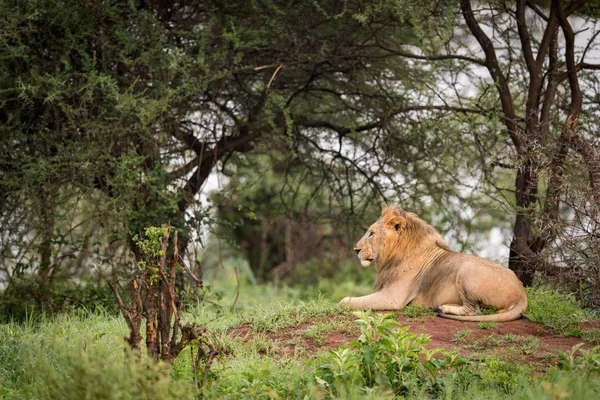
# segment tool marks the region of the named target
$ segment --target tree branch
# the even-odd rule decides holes
[[[460,0],[462,12],[468,27],[480,45],[486,57],[485,65],[492,77],[498,90],[505,119],[505,124],[508,130],[509,135],[517,151],[522,149],[523,143],[516,120],[516,116],[513,99],[506,79],[500,68],[493,44],[489,38],[481,28],[475,18],[469,0]]]
[[[549,21],[549,17],[544,14],[539,8],[532,0],[527,0],[527,5],[539,16],[545,21],[547,22]]]
[[[412,59],[428,61],[456,60],[465,61],[484,66],[486,65],[485,61],[483,60],[472,57],[455,54],[431,55],[419,55],[399,50],[390,49],[384,45],[377,41],[377,45],[389,53],[387,56],[399,56]]]
[[[600,70],[600,64],[590,64],[585,62],[581,62],[575,65],[575,71],[578,72],[582,70]],[[569,78],[569,72],[567,69],[567,71],[561,74],[557,77],[557,82],[562,82],[567,79]]]
[[[554,31],[557,29],[559,22],[556,15],[556,8],[552,4],[548,19],[548,23],[538,50],[538,53],[536,58],[536,62],[538,65],[542,65],[551,42],[554,35]],[[587,0],[576,0],[571,3],[563,10],[565,18],[569,16],[574,12],[578,10],[585,4]],[[559,6],[560,9],[560,3]]]
[[[189,149],[193,150],[198,156],[204,152],[205,143],[201,141],[192,134],[186,131],[181,129],[179,122],[174,119],[170,122],[172,135],[186,145]]]
[[[523,52],[527,67],[532,78],[535,75],[539,75],[540,70],[540,66],[536,63],[533,54],[531,44],[531,40],[529,34],[525,18],[525,0],[517,0],[516,16],[517,26]]]
[[[600,205],[600,153],[595,146],[590,146],[590,143],[576,133],[576,129],[583,102],[583,98],[577,74],[578,71],[575,62],[575,35],[565,13],[560,6],[560,0],[553,0],[553,7],[556,11],[565,39],[566,44],[565,49],[565,56],[567,67],[567,72],[571,94],[571,105],[568,118],[563,128],[563,133],[569,137],[570,141],[574,148],[581,156],[588,170],[589,182],[594,194],[595,204]]]
[[[248,152],[252,147],[248,145],[253,141],[272,129],[271,125],[268,124],[255,130],[253,134],[248,133],[249,127],[246,125],[240,127],[240,134],[235,136],[226,136],[220,139],[213,148],[205,152],[204,156],[199,160],[199,164],[195,171],[182,189],[182,196],[178,204],[178,212],[181,216],[189,204],[193,202],[194,197],[198,192],[204,182],[208,177],[215,163],[223,157],[233,151],[242,152]]]

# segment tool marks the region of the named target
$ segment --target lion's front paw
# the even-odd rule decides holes
[[[348,308],[350,307],[351,297],[349,296],[347,296],[338,303],[338,306],[341,308]]]

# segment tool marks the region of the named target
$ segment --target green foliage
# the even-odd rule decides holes
[[[478,315],[489,315],[497,313],[497,309],[493,307],[483,306],[479,309]]]
[[[127,329],[121,318],[117,318],[104,314],[82,313],[78,315],[63,315],[49,322],[42,317],[25,324],[8,323],[0,326],[0,379],[6,398],[25,399],[35,398],[70,399],[131,399],[136,398],[193,399],[195,391],[193,385],[172,380],[167,369],[159,365],[135,363],[132,356],[123,354],[123,337]]]
[[[304,336],[315,341],[317,345],[321,345],[325,343],[327,334],[334,332],[345,334],[351,337],[355,337],[359,335],[360,331],[358,326],[354,324],[349,324],[347,318],[346,318],[336,320],[332,319],[318,321],[312,324],[302,332]]]
[[[515,345],[519,350],[528,355],[531,354],[539,348],[539,342],[536,336],[522,336],[513,334],[499,335],[493,334],[472,342],[464,347],[479,351],[501,348],[505,348],[509,345]]]
[[[516,393],[517,389],[527,381],[530,376],[531,372],[525,367],[516,363],[506,362],[493,357],[490,357],[485,360],[485,367],[481,373],[481,385],[509,394]]]
[[[433,318],[437,317],[437,313],[429,307],[425,307],[416,305],[408,305],[403,307],[400,313],[406,317],[408,321],[417,321],[422,320],[428,318]]]
[[[573,295],[564,293],[545,287],[537,288],[526,288],[528,299],[528,308],[524,314],[530,321],[541,323],[551,329],[564,335],[580,336],[582,331],[578,324],[594,317],[589,311],[584,311],[575,299]]]
[[[497,322],[489,321],[483,321],[478,323],[478,327],[481,329],[492,329],[497,327]]]
[[[318,317],[338,313],[339,311],[337,304],[327,301],[320,297],[318,299],[307,302],[276,303],[272,306],[266,309],[262,307],[255,309],[252,313],[242,316],[240,323],[249,323],[255,332],[263,332],[274,331],[304,322],[308,321],[311,317]]]
[[[295,289],[280,288],[278,292],[268,293],[268,286],[260,285],[256,291],[245,283],[239,298],[254,298],[265,305],[259,308],[249,305],[243,310],[229,313],[226,306],[218,314],[211,302],[199,303],[183,312],[182,319],[211,324],[220,354],[215,360],[202,396],[209,399],[215,398],[244,399],[250,398],[321,399],[325,397],[364,399],[393,398],[401,393],[404,398],[486,399],[515,398],[526,399],[595,398],[600,389],[598,348],[589,350],[576,347],[569,352],[561,353],[559,366],[548,373],[533,375],[528,366],[518,359],[504,361],[484,353],[480,361],[465,362],[456,352],[425,350],[429,339],[424,335],[414,335],[384,314],[358,313],[359,322],[348,328],[347,334],[361,336],[355,342],[338,349],[310,357],[306,353],[286,354],[271,334],[283,329],[290,334],[322,337],[332,330],[340,331],[350,315],[340,315],[335,304],[322,300],[305,303],[288,300],[298,295]],[[171,369],[131,362],[122,350],[127,328],[122,318],[104,313],[80,311],[49,318],[47,314],[31,313],[23,323],[0,324],[0,398],[14,399],[47,398],[69,399],[88,398],[86,393],[101,399],[141,398],[182,399],[193,398],[199,394],[194,383],[189,352],[182,352]],[[521,347],[525,342],[515,335],[504,335],[485,342],[488,352],[507,346]],[[236,336],[231,329],[249,323],[257,323],[248,336]],[[221,300],[211,297],[211,301],[229,303],[231,294],[225,293]],[[293,327],[309,322],[305,329],[293,333]]]
[[[592,328],[588,329],[582,329],[581,332],[580,337],[585,341],[589,343],[600,344],[600,328]]]
[[[32,315],[40,315],[44,313],[50,315],[79,310],[106,312],[116,314],[118,309],[112,293],[105,282],[82,281],[78,282],[60,281],[51,286],[45,294],[52,300],[45,303],[43,309],[40,305],[38,297],[39,289],[39,282],[31,276],[26,275],[21,278],[15,278],[7,289],[0,294],[0,321],[13,321],[18,322],[23,321]]]
[[[600,373],[600,346],[597,346],[591,349],[583,349],[584,343],[581,343],[576,345],[568,352],[557,350],[559,358],[559,366],[562,370],[571,371],[578,371],[583,373],[588,377],[593,373]],[[575,355],[580,352],[579,356]]]
[[[143,254],[147,257],[151,257],[157,259],[164,255],[164,251],[162,251],[161,246],[164,235],[167,233],[168,229],[165,225],[161,227],[151,227],[145,228],[144,233],[144,238],[142,239],[137,235],[133,236],[133,240]]]
[[[465,342],[467,338],[469,338],[472,332],[470,329],[463,329],[461,330],[457,330],[454,334],[451,340],[456,343],[460,344]]]
[[[168,234],[169,228],[163,225],[162,227],[147,227],[144,231],[144,237],[140,238],[137,234],[132,239],[138,249],[142,259],[137,260],[141,272],[146,275],[149,283],[153,285],[160,280],[160,270],[161,266],[160,262],[162,257],[165,256],[165,251],[162,247],[163,238]]]
[[[214,373],[218,378],[209,384],[205,391],[207,398],[222,399],[306,399],[311,382],[311,372],[303,367],[303,363],[298,360],[281,356],[276,357],[266,357],[253,352],[244,351],[240,353],[233,359],[226,363],[214,365]]]
[[[447,352],[436,348],[427,350],[424,345],[429,342],[429,336],[407,333],[409,327],[403,327],[389,314],[372,315],[371,312],[355,312],[361,331],[361,336],[348,347],[343,347],[320,358],[315,379],[331,396],[342,396],[346,393],[351,393],[354,386],[372,388],[376,385],[380,388],[389,389],[397,396],[413,395],[419,393],[435,394],[439,392],[442,373],[452,370],[455,373],[464,368],[468,363],[466,359],[459,357],[458,352]]]

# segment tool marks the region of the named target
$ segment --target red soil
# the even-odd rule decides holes
[[[431,341],[424,347],[429,348],[441,348],[447,350],[459,350],[462,355],[474,355],[478,353],[492,354],[500,358],[525,361],[536,365],[541,372],[557,362],[558,358],[554,350],[570,351],[574,345],[583,342],[580,338],[562,336],[549,332],[543,325],[531,322],[524,318],[510,322],[498,323],[496,327],[489,329],[480,329],[477,322],[464,322],[436,317],[432,318],[422,318],[415,320],[408,320],[401,315],[396,318],[403,325],[411,325],[409,332],[430,335]],[[276,352],[304,358],[316,353],[336,348],[357,338],[359,331],[355,327],[354,316],[346,314],[341,314],[335,316],[316,318],[296,326],[263,333],[265,337],[271,341]],[[510,334],[537,338],[538,344],[537,348],[526,353],[516,343],[496,347],[487,347],[482,350],[473,349],[471,345],[493,334],[500,336]],[[316,339],[306,334],[307,330],[316,324],[330,321],[339,322],[347,328],[342,331],[329,331]],[[253,340],[258,334],[254,332],[251,325],[247,324],[234,330],[230,333],[232,337],[241,338],[247,343]],[[453,340],[456,332],[462,330],[471,330],[470,334],[460,343]],[[590,344],[585,344],[586,349],[594,346]],[[598,326],[598,324],[592,324],[589,328]]]

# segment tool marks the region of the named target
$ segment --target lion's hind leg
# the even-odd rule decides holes
[[[460,273],[457,274],[456,283],[459,296],[462,301],[462,305],[446,304],[439,306],[440,311],[441,311],[445,314],[452,315],[465,316],[469,316],[476,315],[479,310],[479,301],[471,293],[465,286],[462,278]]]

